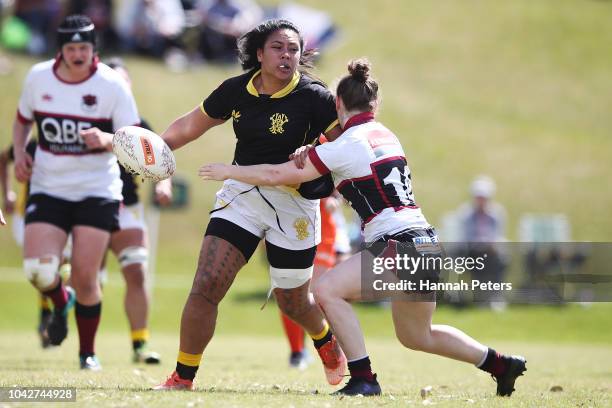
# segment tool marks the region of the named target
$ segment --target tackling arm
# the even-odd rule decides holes
[[[214,119],[205,114],[198,106],[188,113],[176,119],[161,135],[164,140],[173,151],[196,139],[211,128],[225,122],[225,120],[219,119]]]
[[[303,169],[298,169],[292,161],[276,165],[265,164],[261,165],[245,166],[240,166],[217,163],[203,165],[199,170],[200,177],[205,180],[217,180],[222,181],[228,179],[232,179],[254,185],[266,186],[287,185],[297,184],[315,179],[321,176],[310,160],[308,158]]]

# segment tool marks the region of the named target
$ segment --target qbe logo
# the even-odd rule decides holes
[[[84,121],[80,121],[66,118],[61,118],[45,117],[41,123],[41,129],[44,139],[51,144],[84,144],[80,134],[81,131],[92,127],[92,123]]]

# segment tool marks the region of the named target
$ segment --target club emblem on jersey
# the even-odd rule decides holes
[[[270,117],[271,122],[271,126],[269,129],[272,134],[281,134],[284,132],[283,125],[289,121],[286,115],[284,114],[276,113]]]
[[[95,95],[89,94],[83,96],[81,106],[84,110],[88,112],[92,112],[96,110],[97,108],[97,98]]]
[[[46,102],[51,102],[53,98],[52,97],[50,94],[46,93],[42,96],[42,100]]]
[[[238,122],[241,116],[240,112],[238,111],[232,110],[231,116],[232,116],[234,122]]]
[[[307,218],[298,218],[294,221],[293,225],[296,232],[296,237],[297,235],[298,240],[303,240],[309,237],[310,234],[308,230],[308,225],[309,223]]]

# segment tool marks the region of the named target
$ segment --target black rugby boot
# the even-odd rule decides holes
[[[516,379],[520,376],[527,370],[526,365],[526,359],[521,356],[510,356],[508,357],[503,357],[506,365],[506,369],[502,375],[494,376],[493,377],[497,383],[497,396],[510,396],[515,391],[514,386]]]
[[[378,396],[382,394],[381,388],[377,380],[376,374],[373,375],[373,380],[369,381],[363,378],[359,378],[351,377],[345,386],[341,389],[331,394],[332,395],[337,396],[341,395],[352,396],[360,395],[367,396]]]

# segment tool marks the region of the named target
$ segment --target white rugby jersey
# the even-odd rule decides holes
[[[112,152],[88,149],[80,135],[81,130],[96,127],[105,132],[112,133],[120,127],[139,124],[140,120],[134,99],[127,83],[117,72],[105,65],[95,61],[89,77],[82,81],[74,83],[67,82],[59,78],[56,73],[60,60],[51,60],[34,65],[26,77],[17,113],[18,120],[25,124],[35,121],[38,133],[38,146],[31,179],[31,193],[43,193],[70,201],[78,201],[88,197],[97,197],[121,200],[122,183],[116,157]]]
[[[430,227],[420,209],[415,202],[411,184],[411,177],[403,149],[396,136],[380,123],[374,121],[374,115],[368,112],[353,116],[345,125],[343,134],[336,140],[316,147],[309,152],[309,157],[313,164],[321,174],[331,173],[336,187],[361,218],[366,242],[372,242],[387,234],[393,234],[411,228],[426,228]]]

